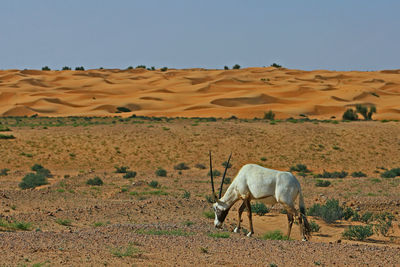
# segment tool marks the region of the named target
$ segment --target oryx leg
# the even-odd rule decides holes
[[[287,212],[288,223],[288,227],[287,234],[288,240],[290,237],[291,231],[295,216],[297,219],[297,211],[294,207],[293,205],[283,204]]]
[[[250,231],[247,235],[249,238],[253,233],[254,235],[254,232],[252,220],[252,212],[250,203],[250,199],[245,199],[244,202],[248,212],[248,216],[250,227]]]
[[[240,207],[238,211],[238,222],[237,226],[234,230],[235,233],[239,233],[241,228],[241,221],[242,221],[241,217],[243,212],[246,207],[245,200]]]

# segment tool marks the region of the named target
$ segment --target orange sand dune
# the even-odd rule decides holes
[[[116,115],[129,116],[133,114],[146,116],[223,117],[237,116],[243,118],[263,117],[265,111],[271,110],[275,112],[278,118],[297,117],[301,114],[314,118],[325,119],[333,117],[340,118],[345,110],[358,104],[376,105],[378,112],[373,118],[380,119],[400,119],[400,70],[389,70],[370,72],[341,72],[320,70],[309,71],[269,68],[251,68],[236,70],[216,70],[190,69],[159,71],[149,71],[144,69],[124,70],[113,69],[103,70],[70,71],[6,70],[0,72],[0,116],[18,116],[38,114],[40,116],[112,116]],[[120,106],[132,111],[120,113]]]

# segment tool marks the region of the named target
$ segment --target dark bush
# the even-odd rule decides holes
[[[366,239],[368,237],[373,235],[373,230],[371,225],[364,226],[358,225],[354,226],[351,226],[343,232],[342,236],[347,239],[354,240],[362,241]]]
[[[92,179],[88,179],[86,183],[88,185],[96,186],[100,186],[103,185],[103,181],[98,177],[97,176]]]
[[[43,165],[38,164],[34,164],[31,168],[31,170],[36,172],[37,174],[41,174],[47,178],[49,178],[53,177],[53,176],[50,171],[50,170],[47,169],[42,166]]]
[[[269,112],[264,112],[264,119],[270,120],[274,120],[275,118],[275,113],[271,110],[267,111]]]
[[[364,106],[360,104],[357,104],[356,107],[356,111],[361,114],[364,118],[364,120],[371,120],[374,113],[376,113],[376,108],[375,106],[371,106],[368,112],[368,107]]]
[[[224,66],[224,70],[229,70],[229,67],[228,66]]]
[[[321,174],[316,175],[316,178],[345,178],[348,174],[348,173],[344,171],[338,172],[337,171],[331,172],[330,172],[325,171]]]
[[[274,63],[270,65],[272,66],[270,67],[281,68],[282,66],[276,63]]]
[[[157,181],[153,180],[150,182],[149,181],[149,186],[153,188],[155,188],[159,187],[159,183]]]
[[[167,175],[167,171],[161,168],[160,168],[156,170],[155,174],[158,176],[162,177],[166,177]]]
[[[358,116],[356,112],[352,109],[347,109],[342,116],[343,121],[344,120],[348,120],[353,121],[358,120]]]
[[[202,164],[199,163],[195,165],[196,168],[201,169],[206,169],[206,167]]]
[[[81,67],[76,67],[75,70],[78,71],[84,71],[85,70],[83,66],[79,66]]]
[[[125,107],[118,107],[116,108],[118,112],[131,112],[131,110],[129,108]]]
[[[349,207],[346,207],[346,209],[344,209],[343,216],[344,219],[347,220],[351,218],[353,216],[354,216],[355,213],[353,209]]]
[[[182,162],[183,163],[180,163],[174,166],[174,169],[177,170],[186,170],[190,168],[186,165],[186,164]]]
[[[3,169],[1,169],[0,172],[0,176],[7,176],[8,175],[8,171],[11,171],[9,169],[5,168]]]
[[[360,221],[365,223],[367,224],[372,221],[374,217],[373,218],[373,213],[371,212],[365,212],[361,217]]]
[[[342,219],[344,215],[343,212],[343,208],[339,205],[339,201],[335,199],[328,199],[324,205],[319,204],[315,204],[308,209],[308,215],[312,216],[316,216],[324,220],[325,222],[330,223],[334,222],[337,220]]]
[[[42,71],[50,71],[51,70],[48,66],[44,66],[43,68],[42,66]]]
[[[64,70],[71,70],[71,68],[67,66],[65,66],[61,69]]]
[[[321,180],[317,180],[316,184],[315,185],[315,186],[320,187],[327,187],[332,183],[329,181]]]
[[[146,66],[144,65],[139,65],[135,68],[138,69],[146,69]]]
[[[309,170],[308,170],[307,166],[303,164],[298,164],[295,166],[290,167],[290,171],[301,172],[305,173],[309,173],[311,171]]]
[[[221,175],[221,172],[217,170],[213,170],[213,177],[216,177]],[[208,176],[210,176],[211,172],[210,174],[210,170],[208,173]]]
[[[315,221],[311,220],[310,219],[309,225],[310,223],[311,232],[319,232],[320,228],[320,227]]]
[[[120,166],[122,167],[117,166],[113,167],[116,169],[115,173],[127,173],[129,168],[130,167],[124,166]]]
[[[234,69],[239,69],[242,67],[238,64],[236,64],[231,68]]]
[[[43,185],[48,184],[47,177],[40,173],[28,173],[22,180],[22,181],[19,185],[20,188],[23,189],[35,188],[35,187]]]
[[[232,166],[232,165],[233,164],[229,163],[228,167],[227,167],[228,162],[226,161],[222,163],[222,165],[225,169],[226,167],[229,168],[233,167]]]
[[[231,182],[231,178],[229,177],[225,177],[224,182],[224,184],[230,184]]]
[[[364,173],[360,171],[356,172],[354,172],[350,175],[353,177],[364,177],[368,176]]]
[[[378,235],[380,235],[387,236],[390,228],[392,227],[392,220],[394,219],[394,215],[390,213],[386,212],[383,213],[375,215],[375,220],[378,222],[374,225],[375,231]]]
[[[136,174],[138,174],[134,171],[127,171],[123,177],[123,178],[128,179],[136,177]]]
[[[384,178],[393,178],[397,176],[400,176],[400,168],[394,168],[390,170],[388,170],[386,171],[381,174],[381,177]]]
[[[257,215],[262,216],[269,212],[269,208],[266,206],[265,205],[265,204],[260,202],[255,202],[257,203],[251,204],[251,209],[253,213],[254,211]]]
[[[15,136],[12,135],[8,135],[0,134],[0,139],[15,139]]]
[[[168,70],[168,67],[164,67],[160,69],[163,73],[164,72]]]

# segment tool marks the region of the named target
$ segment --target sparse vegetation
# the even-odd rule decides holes
[[[273,230],[275,231],[270,231],[266,233],[262,236],[262,239],[267,240],[288,240],[288,237],[284,235],[283,234],[280,230]]]
[[[221,172],[215,169],[213,171],[213,177],[216,177],[221,175]],[[208,176],[211,176],[210,170],[208,173]]]
[[[177,170],[186,170],[190,168],[186,165],[186,164],[182,162],[183,163],[180,163],[174,166],[174,169]]]
[[[159,186],[159,185],[158,181],[152,180],[153,181],[149,182],[149,186],[153,188],[158,188]]]
[[[5,168],[3,169],[1,169],[0,172],[0,176],[7,176],[9,171],[11,171],[9,169]]]
[[[72,221],[69,219],[64,219],[58,218],[57,220],[56,218],[56,223],[63,226],[70,226],[72,225]]]
[[[39,186],[49,184],[45,175],[41,173],[29,173],[23,178],[21,183],[19,183],[19,187],[22,189],[26,189],[38,187]]]
[[[364,226],[360,225],[356,225],[354,226],[350,226],[344,231],[342,235],[345,239],[354,240],[363,241],[367,238],[373,235],[373,232],[372,225],[368,225]]]
[[[0,134],[0,139],[7,139],[5,140],[10,139],[15,139],[15,136],[14,135],[10,135]]]
[[[65,66],[61,69],[64,70],[71,70],[71,68],[67,66]]]
[[[0,218],[0,228],[4,228],[6,230],[11,231],[20,230],[27,231],[31,229],[32,225],[31,223],[27,222],[19,221],[7,222]]]
[[[315,186],[320,187],[327,187],[332,184],[331,183],[330,181],[329,181],[317,179],[317,183],[316,181]]]
[[[355,172],[354,172],[350,175],[353,177],[366,177],[367,175],[361,171],[357,171]]]
[[[97,176],[91,179],[88,179],[86,183],[88,185],[96,186],[100,186],[104,184],[103,183],[102,179]]]
[[[120,167],[118,166],[113,167],[116,169],[115,172],[116,173],[127,173],[129,168],[130,167],[124,166],[120,166]]]
[[[358,120],[358,116],[356,112],[352,109],[347,109],[342,116],[343,121],[344,120],[353,121]]]
[[[315,222],[316,221],[310,220],[309,225],[310,223],[311,232],[319,232],[320,230],[320,226]]]
[[[276,63],[274,63],[270,65],[272,66],[270,67],[281,68],[282,66]]]
[[[75,70],[78,71],[84,71],[85,70],[83,66],[79,66],[81,67],[76,67]]]
[[[381,174],[381,177],[384,178],[393,178],[399,176],[400,176],[400,168],[392,168],[394,169],[388,170],[386,171]]]
[[[110,251],[112,255],[119,258],[128,257],[135,257],[139,256],[140,250],[136,247],[135,247],[131,244],[130,244],[125,248],[122,247],[112,248]]]
[[[231,68],[234,69],[239,69],[242,67],[238,64],[236,64]]]
[[[208,236],[214,238],[228,238],[230,237],[230,233],[226,232],[219,232],[215,233],[209,233]]]
[[[369,110],[367,109],[369,108],[360,104],[358,104],[357,103],[356,108],[357,113],[361,114],[364,118],[364,120],[370,120],[372,119],[372,115],[377,112],[376,107],[374,106],[370,106]]]
[[[195,165],[196,168],[201,169],[206,169],[206,167],[202,164],[199,163]]]
[[[337,220],[342,219],[344,215],[343,212],[343,208],[339,205],[339,201],[335,199],[328,199],[324,205],[319,204],[315,204],[309,208],[307,214],[311,216],[316,216],[322,219],[326,222],[328,223],[332,223],[336,221]]]
[[[275,118],[275,114],[272,110],[268,110],[270,111],[264,113],[264,119],[269,120],[274,120]]]
[[[224,168],[228,167],[226,168],[231,168],[232,166],[232,165],[230,162],[228,166],[227,167],[228,162],[226,161],[225,160],[222,164],[222,165]]]
[[[317,178],[345,178],[348,174],[348,173],[344,171],[338,172],[339,171],[329,172],[325,171],[321,174],[317,174],[316,177]]]
[[[168,69],[168,67],[162,67],[160,70],[163,72],[167,71]]]
[[[157,176],[161,177],[165,177],[167,176],[167,172],[166,170],[162,168],[158,168],[155,173]]]
[[[204,211],[203,213],[204,217],[208,218],[209,219],[214,219],[215,215],[214,212],[210,211]]]
[[[189,199],[191,195],[190,192],[185,190],[183,194],[183,198],[188,199]]]
[[[297,164],[297,165],[290,167],[290,171],[293,172],[293,171],[298,172],[309,173],[310,171],[307,167],[306,165],[302,164]]]
[[[128,179],[136,177],[137,173],[134,171],[127,171],[123,177],[123,178]]]
[[[252,212],[256,213],[257,215],[262,216],[266,214],[267,213],[269,213],[269,209],[264,203],[260,202],[255,202],[257,203],[251,204],[251,208]]]

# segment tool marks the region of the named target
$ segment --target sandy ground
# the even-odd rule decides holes
[[[121,107],[129,110],[124,116],[133,114],[150,116],[189,117],[228,117],[233,116],[244,118],[263,117],[266,111],[273,110],[278,118],[298,117],[302,114],[311,118],[328,119],[332,117],[341,118],[344,110],[357,104],[376,105],[378,112],[375,119],[400,119],[399,97],[400,93],[400,70],[389,70],[370,72],[361,72],[357,71],[345,72],[327,71],[323,70],[307,71],[267,67],[269,68],[249,68],[237,70],[218,70],[188,69],[160,71],[161,70],[149,71],[144,69],[122,70],[117,69],[77,71],[0,70],[0,116],[20,116],[37,114],[43,116],[104,116],[115,115]]]
[[[1,264],[6,266],[31,265],[41,263],[45,266],[72,265],[91,266],[174,265],[211,266],[220,265],[243,266],[295,266],[345,266],[398,266],[400,261],[400,196],[400,178],[385,179],[380,177],[383,168],[399,167],[400,149],[400,122],[304,123],[283,122],[272,125],[266,121],[219,120],[215,122],[190,119],[155,120],[110,118],[89,119],[1,118],[0,122],[13,130],[2,134],[13,134],[17,139],[0,141],[0,169],[9,168],[9,175],[0,177],[0,216],[3,221],[22,221],[32,223],[29,231],[8,231],[0,227]],[[349,225],[361,223],[344,221],[328,224],[317,218],[310,218],[321,226],[320,232],[314,234],[310,242],[301,242],[297,225],[293,226],[292,241],[261,240],[264,233],[273,230],[286,231],[286,216],[280,213],[281,207],[277,204],[264,216],[254,215],[255,235],[251,238],[233,232],[239,203],[235,204],[226,221],[223,230],[213,228],[213,219],[206,218],[203,212],[210,211],[211,204],[205,198],[211,191],[208,175],[208,152],[213,151],[215,169],[223,171],[222,164],[233,150],[232,167],[226,175],[232,179],[243,164],[257,163],[266,167],[285,170],[298,163],[306,164],[313,173],[328,171],[362,171],[368,175],[364,178],[329,179],[333,184],[328,187],[316,187],[313,176],[298,177],[303,189],[307,207],[334,198],[361,213],[368,211],[376,213],[386,211],[396,215],[388,237],[374,235],[362,242],[344,240],[341,234]],[[34,163],[40,163],[55,175],[49,179],[50,184],[31,190],[20,190],[18,184]],[[138,173],[134,179],[124,179],[122,174],[115,173],[115,166],[126,166]],[[104,182],[103,186],[88,186],[85,181],[98,175]],[[173,167],[182,161],[191,169],[179,171]],[[159,177],[155,173],[158,167],[167,170],[167,177]],[[209,234],[229,233],[229,238],[214,238]],[[161,187],[155,189],[149,187],[148,182],[157,180]],[[248,230],[247,215],[243,215],[243,227]],[[195,164],[204,164],[206,169],[198,169]],[[70,220],[67,225],[60,224],[60,220]]]

